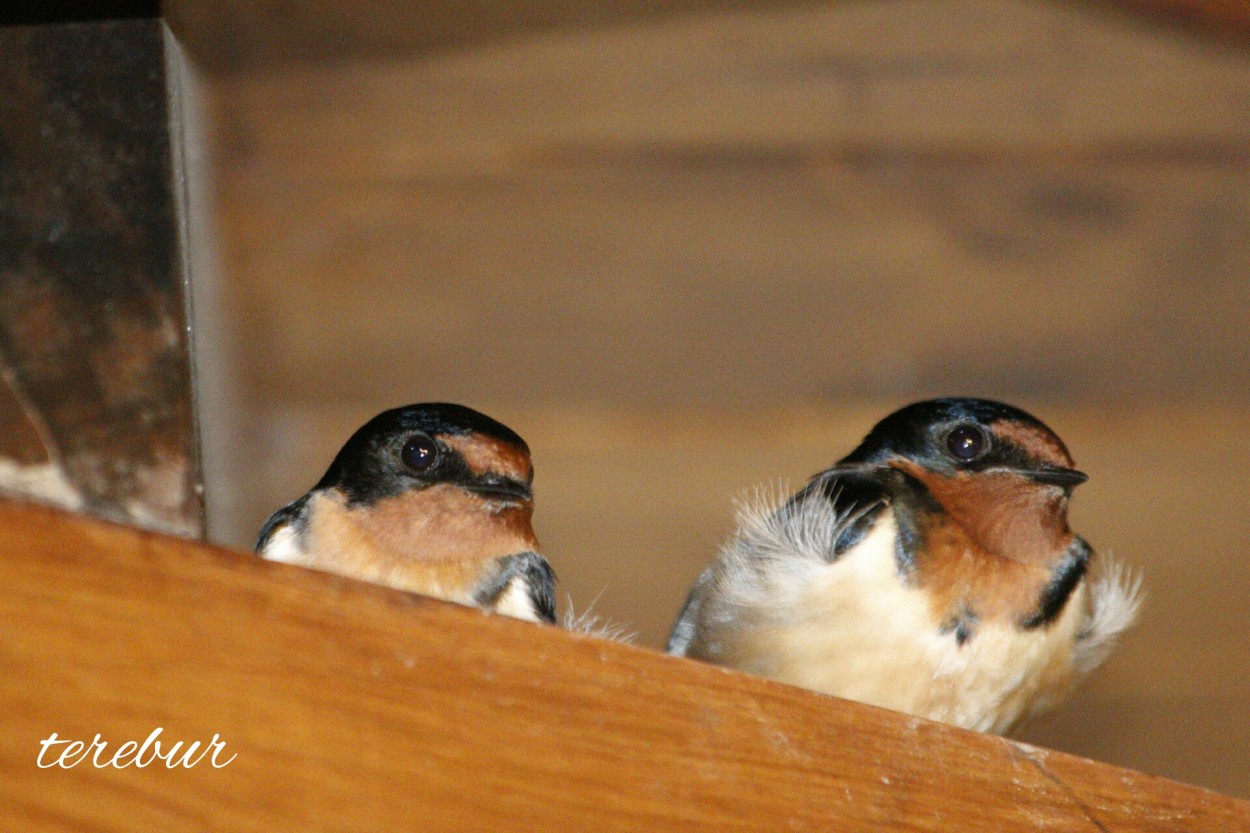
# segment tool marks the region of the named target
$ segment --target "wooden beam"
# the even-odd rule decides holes
[[[204,525],[188,331],[190,283],[188,181],[181,108],[188,78],[166,27],[156,18],[0,26],[0,379],[0,488],[121,520],[184,535],[200,535]],[[21,3],[3,14],[5,20],[58,20],[68,4],[54,3],[39,10]],[[96,13],[135,13],[151,3],[105,3]]]
[[[418,15],[405,0],[383,0],[365,5],[308,0],[300,3],[256,2],[252,0],[166,0],[166,12],[176,30],[209,72],[215,75],[235,75],[293,65],[316,65],[392,58],[457,49],[527,37],[672,21],[680,26],[683,18],[732,12],[780,10],[812,5],[801,0],[673,0],[664,4],[648,0],[619,0],[613,3],[563,2],[556,0],[482,0],[425,2]],[[1246,43],[1250,33],[1250,7],[1241,0],[1068,0],[1072,6],[1115,6],[1133,15]]]
[[[0,697],[0,796],[10,824],[24,830],[211,829],[221,831],[407,829],[427,831],[532,829],[550,831],[910,830],[1250,831],[1250,803],[1165,780],[1001,739],[955,729],[663,655],[517,621],[45,508],[1,503],[0,516],[0,614],[8,624],[0,633],[6,678]],[[162,740],[225,744],[191,768],[113,768],[107,761],[125,741],[143,742],[159,727]],[[108,743],[98,768],[91,757],[72,767],[57,765],[65,745],[39,755],[54,731],[57,738]]]
[[[694,14],[749,9],[785,8],[801,5],[803,0],[619,0],[611,3],[571,2],[560,0],[439,0],[423,3],[418,11],[406,0],[381,0],[367,4],[348,4],[315,0],[298,3],[258,2],[251,0],[167,0],[165,11],[175,29],[207,71],[215,75],[234,75],[292,65],[323,65],[444,51],[521,37],[682,18]]]
[[[1244,46],[1250,43],[1250,5],[1243,0],[1101,0],[1118,7],[1127,13],[1159,21],[1167,25],[1178,26],[1192,29],[1202,34],[1216,36]]]

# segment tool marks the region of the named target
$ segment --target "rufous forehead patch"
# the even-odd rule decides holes
[[[1046,463],[1070,468],[1074,466],[1074,462],[1063,442],[1048,430],[1011,421],[1002,420],[991,423],[990,428],[996,435],[1017,445],[1033,458]]]
[[[533,469],[529,454],[523,449],[499,439],[478,435],[440,435],[439,439],[461,455],[472,472],[478,474],[493,473],[506,476],[527,484],[532,481]]]

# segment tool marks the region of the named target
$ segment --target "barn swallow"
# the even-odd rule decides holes
[[[541,553],[531,524],[533,469],[528,446],[516,432],[477,411],[455,404],[429,403],[388,410],[369,421],[346,442],[321,480],[304,496],[275,512],[263,525],[255,549],[265,559],[303,565],[534,621],[555,622],[554,572]]]
[[[1078,681],[1105,660],[1117,636],[1132,623],[1140,603],[1140,584],[1100,557],[1067,525],[1068,504],[1073,488],[1086,481],[1061,440],[1040,421],[1015,407],[980,399],[952,398],[913,403],[880,421],[856,449],[786,500],[742,508],[737,532],[696,581],[669,638],[668,652],[728,666],[818,691],[980,731],[1005,733],[1063,701]]]

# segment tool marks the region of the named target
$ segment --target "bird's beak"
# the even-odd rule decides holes
[[[1083,472],[1073,469],[1058,466],[1042,465],[1034,469],[1025,469],[1019,470],[1020,474],[1042,484],[1060,486],[1066,488],[1071,488],[1088,481],[1088,476]]]
[[[523,502],[528,502],[532,500],[532,491],[529,486],[515,479],[496,475],[485,475],[465,485],[465,489],[471,493],[489,499],[514,503]]]

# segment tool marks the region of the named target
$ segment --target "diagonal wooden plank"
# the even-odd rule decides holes
[[[604,830],[1123,830],[1127,831],[1250,830],[1250,803],[1165,780],[814,694],[743,675],[501,617],[43,508],[0,503],[0,612],[10,624],[0,635],[6,684],[0,692],[0,797],[13,823],[32,831],[71,829],[356,830],[383,826],[430,831],[480,829]],[[211,758],[192,767],[36,766],[42,742],[50,737],[142,742],[158,726],[168,741],[224,742],[216,769]]]

